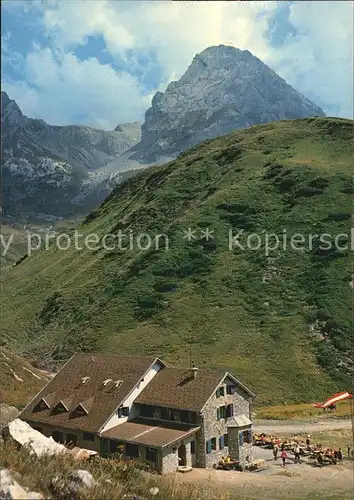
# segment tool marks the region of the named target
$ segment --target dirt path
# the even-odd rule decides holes
[[[185,474],[178,474],[177,481],[187,483],[199,483],[202,487],[207,485],[220,491],[220,498],[227,498],[222,493],[230,492],[229,498],[248,499],[274,499],[278,498],[301,499],[312,493],[323,492],[323,498],[335,490],[338,494],[348,492],[348,497],[343,496],[339,498],[349,498],[353,489],[353,470],[351,464],[347,463],[341,466],[328,466],[324,468],[314,468],[307,465],[288,465],[285,470],[280,466],[272,468],[271,474],[239,472],[217,470],[195,469]],[[237,496],[233,496],[233,492],[237,492]]]
[[[353,484],[353,464],[346,460],[343,465],[333,465],[321,468],[313,467],[303,459],[302,464],[294,464],[293,459],[288,460],[286,468],[281,467],[280,461],[274,461],[271,450],[254,447],[253,451],[254,459],[264,459],[267,466],[266,470],[256,473],[227,471],[208,469],[194,469],[190,472],[175,476],[178,482],[187,483],[199,483],[201,487],[206,487],[218,491],[217,495],[212,498],[225,498],[242,500],[277,499],[297,499],[309,498],[309,495],[320,495],[323,499],[330,498],[334,490],[338,493],[338,498],[345,499],[352,498]],[[290,420],[285,421],[277,420],[254,420],[253,432],[264,432],[268,434],[300,434],[336,430],[349,430],[351,426],[351,420],[336,418],[310,421]]]
[[[253,432],[263,432],[267,434],[280,433],[292,433],[296,434],[326,431],[329,430],[347,430],[351,428],[351,423],[350,419],[326,419],[328,420],[305,421],[294,421],[286,420],[288,421],[276,420],[254,420]]]

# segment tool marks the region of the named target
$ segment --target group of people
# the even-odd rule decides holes
[[[326,462],[329,463],[337,464],[337,462],[342,463],[343,461],[343,454],[341,448],[337,449],[339,450],[334,449],[328,448],[324,451],[320,450],[317,454],[317,460],[320,465],[324,465]]]
[[[281,445],[281,439],[277,437],[271,435],[267,435],[264,433],[260,434],[254,434],[253,437],[254,445],[259,446],[266,446],[273,447],[275,444],[279,446]]]
[[[273,456],[275,461],[277,460],[279,452],[280,450],[280,457],[282,461],[283,466],[285,467],[288,456],[284,442],[279,448],[278,444],[274,444],[273,449]],[[301,459],[300,457],[302,450],[300,447],[298,442],[296,442],[294,448],[293,447],[294,459],[294,463],[301,463]]]
[[[343,453],[341,448],[336,449],[326,448],[328,449],[323,449],[321,444],[313,445],[311,443],[310,435],[307,435],[305,441],[299,440],[298,436],[294,435],[289,439],[282,440],[277,437],[262,434],[254,436],[254,444],[259,445],[263,445],[267,447],[272,447],[273,455],[275,461],[280,457],[282,461],[282,465],[285,467],[288,456],[288,451],[291,450],[294,455],[294,463],[301,463],[301,455],[309,455],[317,460],[319,464],[324,465],[330,463],[336,464],[343,462]],[[348,455],[351,453],[348,450]]]

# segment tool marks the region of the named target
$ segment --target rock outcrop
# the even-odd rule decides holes
[[[195,56],[191,64],[179,81],[171,82],[164,93],[157,92],[152,101],[152,106],[147,110],[142,128],[142,140],[134,149],[136,154],[131,158],[148,163],[155,162],[161,158],[174,157],[179,153],[205,140],[227,134],[234,130],[274,121],[326,115],[321,109],[298,92],[259,59],[246,50],[240,50],[230,46],[221,45],[208,48]]]
[[[97,189],[109,175],[105,169],[106,165],[140,140],[140,122],[120,124],[112,131],[105,131],[82,126],[52,126],[41,120],[26,117],[15,101],[10,99],[6,92],[1,92],[1,121],[2,157],[1,162],[3,194],[3,215],[10,215],[19,218],[24,214],[43,217],[47,214],[60,217],[86,213],[102,201],[106,195],[106,191],[97,193]],[[85,207],[85,201],[93,194],[94,200]]]

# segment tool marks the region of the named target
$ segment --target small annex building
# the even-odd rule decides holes
[[[32,400],[18,417],[46,436],[51,436],[58,442],[93,450],[99,452],[101,456],[107,457],[118,452],[128,457],[148,462],[155,471],[162,472],[176,471],[179,466],[202,467],[212,467],[219,462],[222,456],[230,455],[232,459],[244,464],[252,460],[252,437],[251,404],[255,396],[252,392],[228,372],[193,368],[169,368],[160,358],[129,356],[112,356],[89,354],[75,354]]]

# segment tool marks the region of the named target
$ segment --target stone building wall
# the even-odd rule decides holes
[[[162,473],[172,472],[176,471],[179,465],[178,452],[178,447],[183,443],[179,443],[171,447],[167,447],[162,450]],[[186,448],[186,465],[191,467],[193,464],[193,456],[191,452],[191,440],[187,441],[182,441]]]
[[[239,435],[244,431],[251,430],[250,426],[244,427],[229,427],[229,451],[230,455],[233,460],[239,460],[244,465],[247,461],[251,462],[253,457],[252,450],[252,438],[250,443],[243,442],[243,443],[240,447],[240,439]]]
[[[229,454],[228,446],[219,450],[219,437],[225,434],[228,434],[227,419],[223,419],[217,420],[217,408],[226,404],[233,404],[234,416],[245,414],[246,416],[250,417],[250,403],[248,394],[237,386],[235,394],[226,394],[226,385],[228,382],[232,383],[232,380],[225,379],[218,387],[225,387],[225,395],[217,397],[215,392],[206,405],[198,423],[201,427],[200,437],[198,445],[199,457],[198,463],[199,467],[204,467],[208,468],[212,467],[219,462],[222,457]],[[212,450],[211,453],[206,453],[206,442],[210,439],[216,437],[216,450]]]

